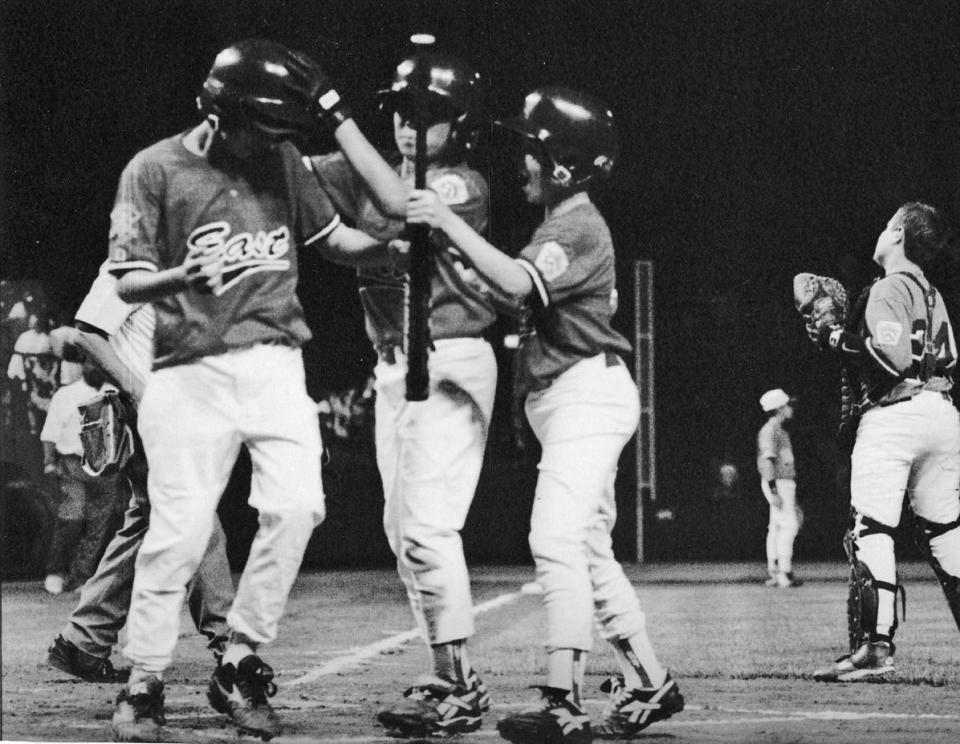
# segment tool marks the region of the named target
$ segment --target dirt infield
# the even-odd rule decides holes
[[[658,652],[678,680],[688,706],[682,714],[645,730],[639,741],[708,744],[840,742],[847,744],[944,744],[960,740],[960,638],[936,584],[923,565],[902,567],[908,594],[907,617],[898,634],[897,677],[887,683],[834,685],[812,682],[811,671],[843,650],[845,570],[840,563],[799,567],[806,585],[792,591],[763,588],[761,567],[740,564],[630,566]],[[372,744],[389,741],[375,722],[374,711],[393,702],[414,677],[426,670],[426,657],[414,633],[399,581],[390,570],[340,571],[302,573],[294,589],[279,640],[262,655],[278,672],[279,691],[273,702],[284,722],[284,732],[273,741]],[[35,583],[14,582],[2,585],[2,738],[6,741],[106,741],[116,686],[76,682],[44,664],[46,648],[67,619],[77,595],[50,597]],[[543,617],[539,596],[518,591],[532,576],[532,569],[492,567],[473,570],[478,629],[470,653],[494,697],[494,711],[482,729],[462,741],[498,741],[495,719],[534,698],[528,686],[541,681]],[[167,741],[204,742],[258,741],[241,736],[207,705],[204,691],[213,661],[184,615],[183,635],[166,681]],[[598,684],[614,670],[612,656],[599,642],[588,668],[589,710],[598,714],[602,702]]]

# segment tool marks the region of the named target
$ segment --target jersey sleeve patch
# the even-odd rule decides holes
[[[899,322],[891,321],[879,321],[876,326],[876,331],[873,337],[874,341],[877,345],[894,346],[899,342],[903,332],[903,327]]]
[[[554,241],[548,241],[541,245],[534,263],[537,268],[546,281],[551,282],[563,275],[569,267],[569,259],[565,250],[560,244]]]
[[[463,177],[455,173],[444,173],[430,183],[430,189],[436,192],[444,204],[449,205],[458,205],[466,203],[469,197],[469,191],[466,182]]]
[[[139,226],[142,216],[134,204],[127,202],[118,202],[110,214],[110,228],[109,239],[111,244],[132,242],[136,240],[139,234]],[[113,257],[117,261],[122,261],[128,258],[124,249],[118,247],[113,250],[124,254],[120,257]]]

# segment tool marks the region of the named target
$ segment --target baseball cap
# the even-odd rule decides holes
[[[766,392],[761,396],[759,402],[761,407],[764,412],[768,412],[773,411],[791,402],[791,398],[784,390],[777,388]]]

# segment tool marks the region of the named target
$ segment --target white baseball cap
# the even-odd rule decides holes
[[[759,401],[761,407],[764,412],[768,412],[773,411],[791,402],[791,398],[784,390],[777,388],[766,392],[761,396]]]

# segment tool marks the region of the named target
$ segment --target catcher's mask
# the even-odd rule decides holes
[[[316,77],[316,63],[308,57],[277,42],[263,39],[249,39],[234,44],[218,54],[197,98],[198,109],[217,127],[228,131],[249,122],[264,137],[271,140],[298,139],[308,136],[317,125],[311,106]]]
[[[612,112],[596,99],[586,94],[562,87],[543,87],[533,91],[526,96],[522,113],[519,117],[496,121],[497,125],[517,133],[536,145],[551,174],[552,182],[566,188],[580,188],[592,181],[609,175],[619,154],[618,137]]]

